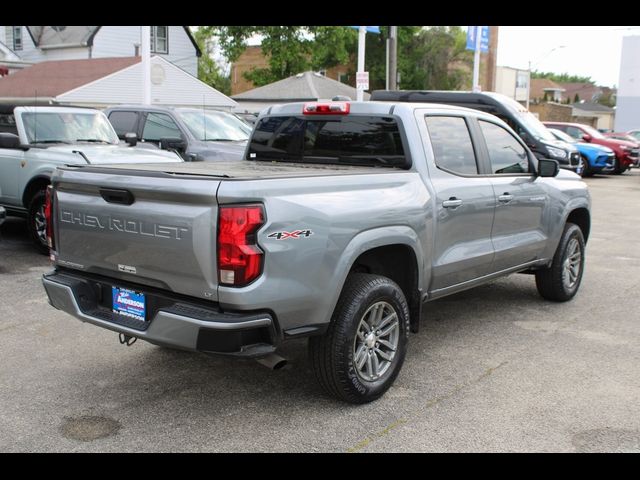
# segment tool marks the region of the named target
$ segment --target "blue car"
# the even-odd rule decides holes
[[[565,142],[573,144],[578,150],[583,160],[583,167],[582,176],[591,176],[597,173],[607,173],[613,171],[615,166],[615,153],[611,148],[601,145],[589,143],[579,142],[575,139],[564,132],[553,128],[547,128],[556,138]]]

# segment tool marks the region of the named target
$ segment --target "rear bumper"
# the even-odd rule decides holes
[[[159,307],[150,312],[148,321],[135,320],[113,312],[100,297],[100,291],[107,283],[66,273],[54,272],[43,275],[43,284],[51,305],[85,322],[156,344],[185,350],[242,357],[257,358],[273,352],[278,338],[274,320],[270,314],[261,312],[255,313],[232,313],[219,311],[214,303],[210,308],[179,299],[174,299],[159,296],[153,292],[147,293]]]

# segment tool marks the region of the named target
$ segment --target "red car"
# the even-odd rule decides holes
[[[556,122],[543,122],[544,126],[555,128],[568,134],[568,135],[581,141],[606,146],[614,150],[616,158],[614,172],[616,174],[621,174],[633,166],[638,166],[640,159],[640,150],[637,143],[629,141],[607,137],[591,126],[576,123]]]

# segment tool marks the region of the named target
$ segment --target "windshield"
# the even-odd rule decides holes
[[[520,121],[528,130],[532,135],[541,140],[555,140],[553,134],[548,130],[546,126],[541,123],[531,112],[527,111],[520,111],[516,112],[516,116]]]
[[[580,128],[592,137],[598,139],[606,139],[606,137],[600,132],[594,128],[590,126],[586,125],[580,125]]]
[[[550,128],[549,130],[556,138],[560,140],[571,144],[576,143],[578,141],[564,132],[556,129],[552,129]]]
[[[118,144],[118,137],[105,116],[99,112],[22,112],[22,119],[29,143],[67,143],[71,144],[83,142]]]
[[[204,111],[179,111],[178,114],[195,138],[202,141],[244,141],[248,140],[252,128],[244,122],[233,115],[224,112]]]

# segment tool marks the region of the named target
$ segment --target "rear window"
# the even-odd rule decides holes
[[[279,161],[305,163],[318,163],[399,167],[407,168],[411,165],[405,152],[398,122],[392,117],[350,115],[345,117],[311,118],[292,116],[276,116],[262,118],[257,124],[253,133],[247,155],[247,160],[268,161]]]

